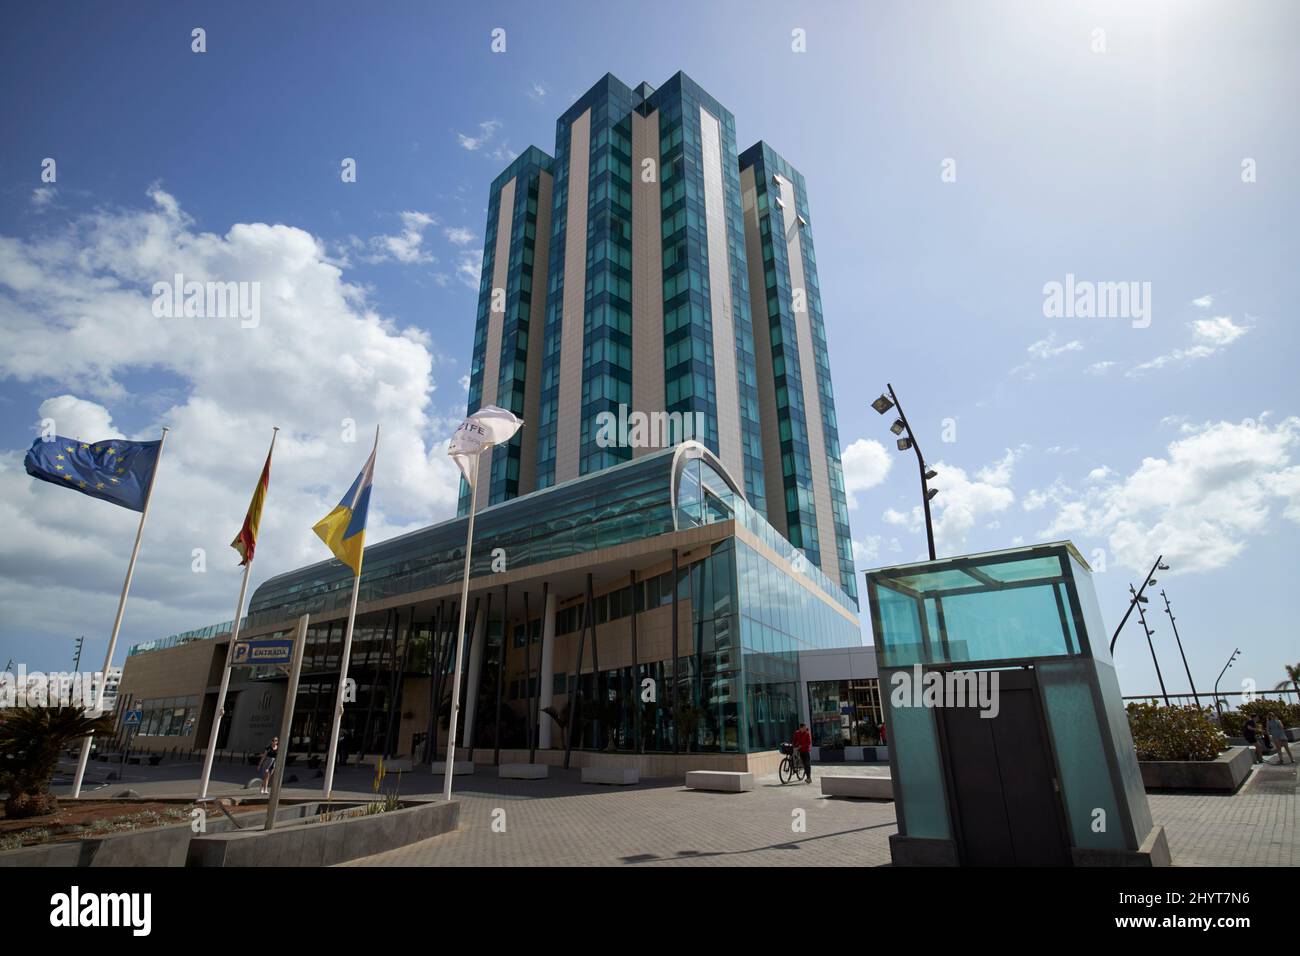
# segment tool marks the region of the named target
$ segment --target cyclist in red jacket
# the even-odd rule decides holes
[[[807,725],[801,723],[793,736],[792,745],[801,758],[804,770],[806,783],[811,783],[811,734]]]

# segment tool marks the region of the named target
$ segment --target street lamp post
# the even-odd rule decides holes
[[[1232,665],[1237,656],[1241,653],[1239,648],[1234,648],[1233,652],[1225,666],[1221,671],[1215,682],[1214,689],[1215,706],[1217,716],[1222,727],[1222,712],[1218,690],[1220,681],[1226,672]]]
[[[926,466],[922,452],[891,384],[887,383],[888,396],[883,394],[870,404],[882,416],[892,408],[897,408],[898,418],[891,427],[893,434],[898,436],[896,444],[899,451],[914,450],[917,460],[921,483],[929,558],[933,562],[936,558],[930,501],[938,493],[938,489],[930,489],[927,482],[936,476],[935,472]]]
[[[1165,604],[1165,609],[1172,627],[1192,693],[1194,704],[1199,707],[1199,699],[1181,641],[1172,612],[1170,603],[1163,588],[1160,592]]]
[[[1130,604],[1114,633],[1109,648],[1112,654],[1119,634],[1132,612],[1133,608],[1139,601],[1146,587],[1157,583],[1153,576],[1156,570],[1169,570],[1169,566],[1162,563],[1163,555],[1159,555],[1145,579],[1142,587],[1138,589],[1135,596],[1130,600]]]
[[[1162,693],[1166,706],[1171,706],[1151,638],[1154,632],[1148,627],[1145,618],[1143,605],[1149,600],[1143,596],[1130,585],[1130,590],[1133,595],[1133,603],[1137,605],[1140,621],[1144,629]]]

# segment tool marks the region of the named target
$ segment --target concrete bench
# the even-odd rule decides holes
[[[687,772],[685,776],[685,786],[690,789],[735,792],[750,791],[754,789],[754,778],[752,772],[698,770]]]
[[[612,767],[589,766],[581,768],[581,782],[586,783],[621,786],[632,785],[639,783],[639,772],[638,768],[622,767]]]
[[[540,779],[547,778],[549,773],[549,766],[545,764],[512,763],[499,765],[499,778],[524,779]]]
[[[470,775],[474,773],[474,765],[472,761],[468,760],[454,760],[453,775]],[[446,775],[446,761],[436,761],[432,763],[432,773],[435,775]]]
[[[823,795],[884,800],[894,800],[891,776],[844,775],[821,775],[820,779]]]

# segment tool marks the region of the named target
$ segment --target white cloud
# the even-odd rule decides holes
[[[1198,319],[1188,323],[1192,333],[1193,344],[1156,357],[1135,367],[1125,374],[1131,377],[1165,366],[1209,357],[1224,349],[1241,338],[1250,330],[1250,326],[1236,324],[1230,316],[1217,316],[1209,319]]]
[[[528,97],[536,102],[540,102],[544,100],[548,92],[547,88],[541,82],[533,82],[530,88],[527,92]]]
[[[1202,309],[1209,309],[1213,304],[1213,296],[1209,294],[1206,294],[1192,300],[1191,304]]]
[[[850,508],[857,508],[857,495],[881,484],[889,473],[894,459],[881,443],[873,439],[860,439],[843,448],[842,461],[847,502]]]
[[[1046,360],[1064,353],[1083,350],[1083,344],[1078,340],[1073,340],[1060,345],[1056,344],[1056,334],[1053,330],[1048,337],[1030,345],[1027,350],[1031,356],[1042,360]]]
[[[47,419],[51,422],[54,433],[61,436],[89,441],[127,437],[114,426],[110,414],[102,405],[81,399],[69,394],[47,399],[40,404],[37,414],[42,421]]]
[[[38,209],[42,209],[49,205],[55,197],[57,192],[56,188],[51,186],[44,186],[33,189],[31,200],[32,205]]]
[[[170,425],[126,620],[125,644],[229,618],[238,584],[237,555],[228,547],[242,520],[274,426],[281,426],[253,581],[330,556],[310,527],[334,506],[363,464],[376,422],[383,425],[368,539],[374,541],[451,516],[458,491],[457,471],[445,454],[447,426],[431,412],[433,354],[426,334],[378,315],[309,233],[286,225],[235,223],[222,235],[197,231],[173,197],[154,189],[151,208],[95,212],[42,239],[0,238],[0,380],[23,383],[51,398],[33,400],[28,414],[89,437],[119,437],[117,423],[131,413],[142,427],[122,429],[131,439],[156,439],[162,424]],[[0,635],[102,633],[112,616],[138,515],[29,478],[22,467],[23,448],[0,450],[0,604],[7,609]],[[151,285],[180,273],[192,281],[260,282],[261,318],[257,328],[241,328],[238,319],[157,319],[152,312]],[[131,393],[143,372],[177,379],[175,402],[146,418]],[[357,422],[355,444],[340,440],[343,419]],[[206,574],[191,571],[195,547],[206,551]]]
[[[447,239],[455,245],[466,245],[474,241],[476,235],[471,231],[462,227],[449,227],[443,231]]]
[[[1209,319],[1197,319],[1192,324],[1194,339],[1197,343],[1215,348],[1221,348],[1231,344],[1237,340],[1248,331],[1247,327],[1236,325],[1229,316],[1219,316]]]
[[[1091,482],[1101,481],[1110,477],[1115,473],[1107,466],[1103,465],[1093,469],[1087,474],[1087,480]]]
[[[455,272],[458,279],[469,288],[478,290],[481,282],[483,255],[481,250],[468,250],[461,253],[458,259]]]
[[[853,557],[855,566],[869,566],[879,562],[883,540],[882,536],[872,535],[861,541],[856,540],[852,541]]]
[[[370,240],[370,246],[374,251],[367,261],[378,262],[392,259],[405,264],[426,263],[435,261],[431,253],[423,247],[425,230],[437,224],[437,218],[427,213],[416,211],[405,211],[401,213],[402,229],[400,235],[385,235],[374,237]]]
[[[1084,345],[1078,340],[1072,340],[1063,344],[1057,344],[1056,331],[1052,330],[1047,337],[1031,344],[1027,348],[1030,360],[1011,369],[1009,375],[1031,381],[1037,378],[1036,362],[1043,362],[1069,352],[1081,351]]]
[[[1106,360],[1093,363],[1086,368],[1085,373],[1093,375],[1104,375],[1113,367],[1117,364],[1115,361]]]
[[[1118,562],[1137,571],[1147,567],[1155,554],[1163,552],[1177,571],[1203,571],[1224,567],[1244,551],[1251,536],[1267,533],[1274,527],[1273,508],[1280,499],[1283,518],[1300,523],[1300,468],[1292,457],[1300,437],[1300,418],[1289,418],[1275,425],[1221,422],[1184,427],[1184,436],[1168,444],[1164,458],[1147,458],[1128,477],[1109,476],[1080,491],[1059,483],[1026,496],[1025,510],[1055,505],[1057,513],[1042,535],[1048,538],[1083,536],[1105,539]]]
[[[478,124],[478,134],[473,136],[462,133],[456,133],[460,146],[469,151],[476,151],[493,140],[496,133],[502,126],[501,122],[496,120],[487,120]]]
[[[962,468],[942,462],[932,465],[938,476],[929,482],[930,487],[939,489],[939,493],[931,503],[936,550],[941,555],[965,554],[968,537],[972,530],[991,521],[992,516],[1006,511],[1016,500],[1010,485],[1014,465],[1024,449],[1008,449],[1003,457],[978,471],[973,478]],[[907,514],[888,508],[881,518],[888,524],[906,527],[914,533],[924,533],[924,517],[922,508],[918,505]]]

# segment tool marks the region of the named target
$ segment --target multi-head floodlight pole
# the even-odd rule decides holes
[[[1137,589],[1136,597],[1131,599],[1129,607],[1115,631],[1112,637],[1109,648],[1112,654],[1119,634],[1127,621],[1132,612],[1133,608],[1138,602],[1136,598],[1141,596],[1148,583],[1150,583],[1155,572],[1159,567],[1162,561],[1163,555],[1159,555],[1148,574],[1144,577],[1144,582],[1141,588]]]
[[[936,560],[936,553],[930,504],[930,496],[926,474],[926,466],[922,452],[899,401],[893,389],[891,384],[887,383],[888,393],[896,408],[899,418],[903,423],[905,432],[916,455],[921,482],[924,514],[926,529],[929,558],[932,561]]]

